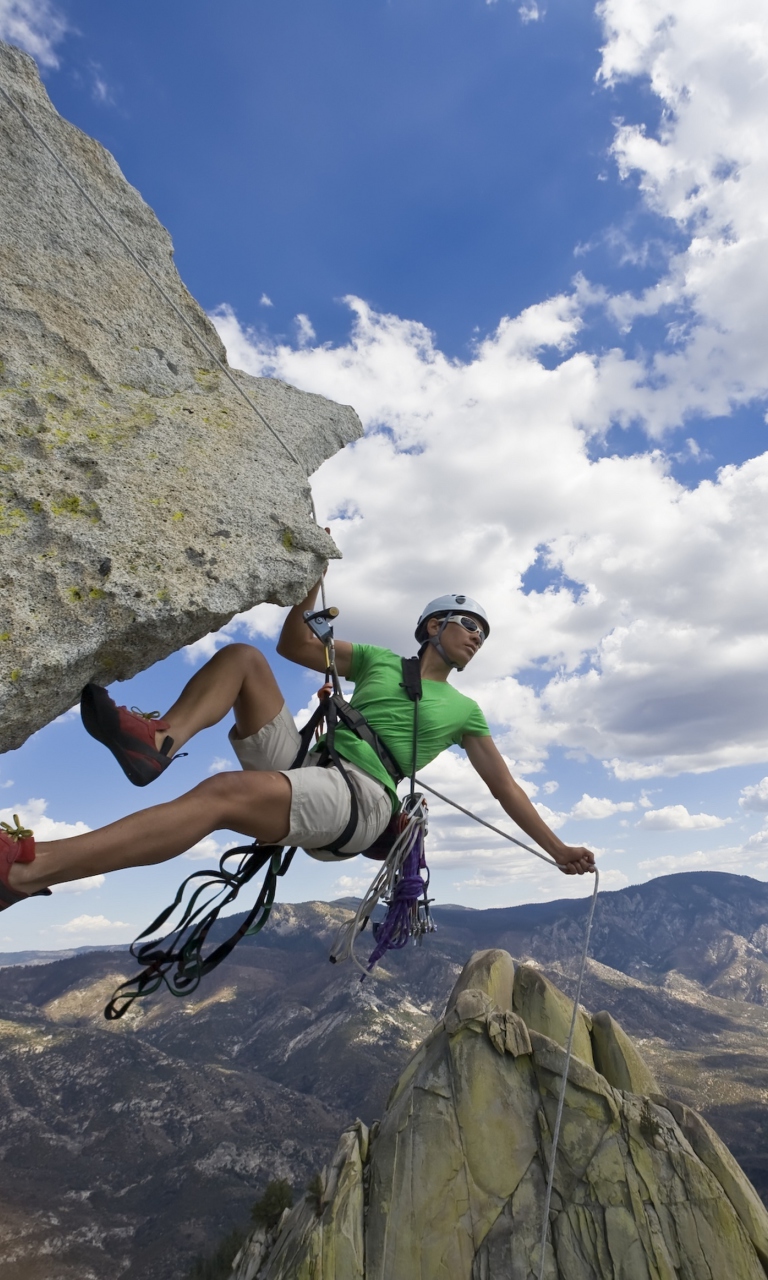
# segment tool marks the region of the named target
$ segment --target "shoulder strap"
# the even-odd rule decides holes
[[[402,685],[408,697],[412,701],[414,714],[413,721],[412,754],[410,777],[410,795],[414,798],[417,765],[418,747],[418,717],[419,703],[423,695],[422,681],[420,667],[420,660],[417,656],[409,658],[401,658],[401,663],[403,678]]]
[[[354,733],[372,748],[383,765],[395,782],[399,782],[404,775],[396,760],[381,738],[358,710],[354,708],[339,695],[335,694],[330,701],[334,702],[339,723]]]
[[[409,699],[414,702],[420,701],[423,693],[420,666],[420,660],[417,656],[409,658],[402,658],[401,662],[403,678],[402,684]]]

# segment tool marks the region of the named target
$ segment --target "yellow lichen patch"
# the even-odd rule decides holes
[[[214,391],[218,389],[219,381],[219,376],[216,372],[204,369],[197,369],[194,375],[195,381],[203,390],[210,391]]]
[[[71,494],[61,494],[51,502],[51,510],[54,515],[64,515],[74,517],[86,516],[93,523],[98,522],[101,517],[99,509],[95,502],[82,499],[79,495]]]
[[[19,670],[18,668],[11,671],[10,676],[10,680],[15,683],[20,679],[22,673],[20,668]]]
[[[293,534],[290,528],[284,528],[281,539],[283,547],[287,550],[292,550],[294,543],[294,539]]]
[[[5,631],[0,634],[0,642],[4,642],[10,640],[11,636],[10,631]]]
[[[173,513],[171,519],[174,521],[182,521],[185,517],[183,512],[179,511]]]
[[[70,587],[67,591],[67,596],[70,601],[74,603],[81,602],[83,598],[82,593],[77,587]]]
[[[0,499],[0,536],[6,536],[14,533],[16,530],[27,522],[28,518],[25,512],[19,506],[9,506]]]
[[[76,516],[83,514],[82,503],[81,499],[78,495],[64,494],[51,504],[52,513],[56,515],[62,515],[66,514]]]
[[[91,588],[88,594],[90,599],[94,600],[98,600],[106,598],[106,593],[102,589],[96,588]]]

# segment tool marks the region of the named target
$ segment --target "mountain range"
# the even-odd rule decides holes
[[[277,905],[263,934],[243,942],[189,999],[176,1000],[166,993],[136,1004],[121,1022],[106,1023],[102,1006],[133,965],[125,950],[88,950],[58,958],[5,956],[0,1008],[5,1067],[0,1080],[0,1276],[5,1280],[183,1280],[193,1260],[233,1226],[246,1223],[250,1207],[269,1179],[284,1176],[301,1189],[328,1159],[340,1130],[358,1116],[369,1125],[382,1111],[390,1089],[409,1057],[439,1017],[463,963],[474,950],[496,945],[543,970],[563,990],[572,992],[588,906],[583,899],[487,910],[436,907],[437,931],[420,946],[389,955],[374,977],[361,982],[359,970],[327,963],[330,944],[355,903]],[[608,1009],[635,1040],[667,1095],[699,1109],[727,1143],[764,1199],[768,1196],[768,884],[724,873],[696,872],[665,877],[599,897],[582,1000],[588,1009]],[[371,945],[366,932],[357,946],[364,960]]]

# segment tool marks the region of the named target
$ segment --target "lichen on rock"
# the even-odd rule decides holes
[[[276,1239],[245,1273],[246,1245],[232,1280],[535,1280],[540,1275],[542,1219],[556,1109],[563,1083],[564,1047],[573,1007],[569,999],[529,965],[516,970],[509,955],[494,949],[472,956],[455,986],[443,1019],[414,1055],[391,1094],[385,1114],[368,1135],[360,1124],[343,1134],[320,1205],[306,1198],[283,1217]],[[544,1271],[545,1280],[760,1280],[768,1274],[768,1213],[728,1150],[698,1114],[655,1093],[650,1097],[625,1086],[655,1083],[636,1048],[609,1015],[580,1012],[581,1053],[572,1059],[567,1079]]]
[[[0,80],[191,325],[191,333],[17,113],[4,102],[0,124],[0,751],[10,749],[75,702],[84,682],[125,679],[260,602],[296,603],[338,551],[312,519],[307,477],[328,457],[362,433],[354,410],[271,379],[231,372],[301,465],[295,463],[196,339],[201,338],[224,365],[227,359],[217,332],[177,275],[169,235],[103,147],[57,115],[30,57],[0,43]]]

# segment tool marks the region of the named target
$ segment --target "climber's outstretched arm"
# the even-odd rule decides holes
[[[310,591],[302,602],[293,607],[286,618],[276,647],[279,655],[298,664],[319,672],[325,672],[326,667],[324,646],[310,630],[303,618],[304,611],[315,609],[320,586],[319,581]],[[349,673],[352,655],[352,644],[342,640],[335,640],[336,665],[339,675],[345,678]]]
[[[566,845],[549,827],[511,774],[501,754],[490,736],[465,735],[462,744],[473,766],[510,818],[544,850],[551,855],[566,874],[582,874],[595,870],[594,854],[586,848]]]

